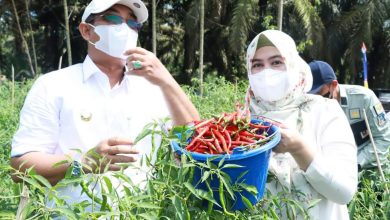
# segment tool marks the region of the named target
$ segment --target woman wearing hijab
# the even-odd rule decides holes
[[[274,148],[270,162],[270,173],[277,177],[267,184],[267,188],[274,196],[279,192],[287,192],[287,197],[299,202],[308,212],[311,219],[349,219],[347,204],[353,197],[357,189],[357,174],[356,157],[357,151],[352,133],[347,120],[342,110],[336,101],[313,95],[307,94],[312,85],[312,77],[309,66],[298,54],[294,40],[285,33],[275,30],[267,30],[257,35],[250,44],[247,51],[247,68],[250,87],[247,94],[247,101],[249,105],[252,118],[269,118],[282,123],[280,130],[282,137],[278,146]],[[320,200],[314,207],[309,209],[311,202]],[[279,213],[282,218],[286,217],[287,213]],[[301,214],[298,219],[302,218]]]

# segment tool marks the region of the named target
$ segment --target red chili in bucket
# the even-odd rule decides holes
[[[248,110],[241,111],[240,106],[236,105],[236,112],[230,113],[223,112],[220,116],[194,122],[194,129],[193,137],[189,144],[185,148],[187,151],[196,152],[204,154],[230,154],[234,148],[242,146],[250,146],[252,150],[259,141],[267,139],[269,128],[273,125],[272,123],[262,124],[263,123],[255,124],[250,122],[250,114]]]

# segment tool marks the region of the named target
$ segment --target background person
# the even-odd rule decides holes
[[[358,165],[362,168],[369,168],[376,167],[377,165],[375,154],[369,136],[363,113],[363,109],[365,110],[369,124],[382,166],[388,166],[388,157],[390,145],[390,123],[388,118],[381,103],[373,91],[362,86],[356,85],[349,85],[339,84],[333,69],[329,64],[323,61],[314,60],[309,64],[313,75],[313,86],[309,93],[321,95],[325,97],[337,100],[341,106],[350,123],[358,149]]]
[[[285,33],[275,30],[267,30],[257,35],[250,44],[247,51],[247,66],[250,88],[248,92],[248,97],[252,118],[265,117],[281,122],[286,127],[281,129],[281,141],[272,154],[269,171],[277,177],[267,184],[267,188],[275,196],[280,192],[301,204],[309,213],[311,219],[322,219],[326,220],[333,219],[350,219],[346,204],[352,199],[357,188],[356,148],[350,127],[340,107],[336,101],[312,95],[305,94],[312,87],[312,78],[309,66],[298,54],[294,40]],[[318,199],[319,203],[309,209],[311,202]],[[278,213],[284,220],[289,215],[285,213]],[[298,215],[297,219],[304,218]]]
[[[148,12],[143,2],[139,0],[93,0],[86,6],[79,28],[80,33],[88,43],[88,54],[83,63],[78,64],[40,76],[36,81],[28,94],[20,114],[20,125],[12,141],[11,164],[16,170],[21,166],[21,171],[33,166],[38,174],[44,176],[53,186],[64,177],[67,170],[71,165],[74,175],[82,174],[80,164],[88,164],[93,170],[84,167],[84,172],[103,172],[103,166],[108,166],[108,171],[120,170],[119,163],[133,162],[135,168],[124,170],[136,186],[146,180],[146,173],[139,157],[152,155],[152,138],[146,138],[134,145],[133,141],[147,123],[170,116],[173,124],[185,124],[199,119],[198,112],[169,72],[154,54],[144,49],[136,47],[139,30],[148,17]],[[70,184],[58,190],[59,194],[69,204],[91,200],[81,189],[79,185]],[[69,156],[75,161],[53,168],[54,163],[68,159]],[[99,185],[92,191],[99,197]],[[106,158],[101,167],[97,166],[101,158]],[[83,152],[81,156],[71,149],[79,149]],[[157,147],[160,139],[156,138]]]

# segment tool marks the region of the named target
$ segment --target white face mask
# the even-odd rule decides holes
[[[288,95],[292,91],[299,81],[299,77],[293,73],[288,72],[284,71],[269,69],[265,69],[255,74],[251,74],[248,76],[251,89],[256,97],[260,97],[263,101],[277,101],[282,99]]]
[[[125,51],[136,47],[138,37],[138,33],[130,28],[124,22],[120,25],[100,25],[96,26],[90,25],[95,28],[95,33],[100,36],[100,40],[94,43],[90,42],[91,44],[95,45],[95,48],[100,50],[105,53],[111,56],[123,59],[127,59],[123,54]]]

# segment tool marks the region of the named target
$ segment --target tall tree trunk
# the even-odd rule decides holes
[[[200,5],[200,33],[199,56],[199,69],[200,87],[200,94],[202,97],[203,93],[203,66],[204,48],[204,11],[205,9],[204,4],[204,0],[201,0]]]
[[[157,23],[156,18],[156,0],[152,0],[152,49],[153,53],[157,56],[157,52],[156,49],[157,45],[156,34],[156,27]]]
[[[28,61],[30,68],[32,74],[30,75],[35,76],[35,72],[33,66],[30,54],[29,49],[27,42],[24,37],[20,23],[19,18],[16,7],[14,0],[11,0],[15,16],[19,32],[21,36],[23,47],[28,59]]]
[[[68,60],[68,64],[69,66],[72,65],[72,57],[71,44],[70,37],[69,24],[68,11],[67,0],[63,0],[64,10],[65,26],[66,36],[67,50]]]
[[[282,31],[282,27],[283,15],[283,0],[278,0],[278,30]]]
[[[35,44],[34,32],[32,26],[30,12],[29,8],[30,0],[25,0],[26,12],[28,20],[30,30],[31,34],[31,43],[33,55],[34,65],[35,71],[37,71],[38,70],[37,59],[36,53]]]

